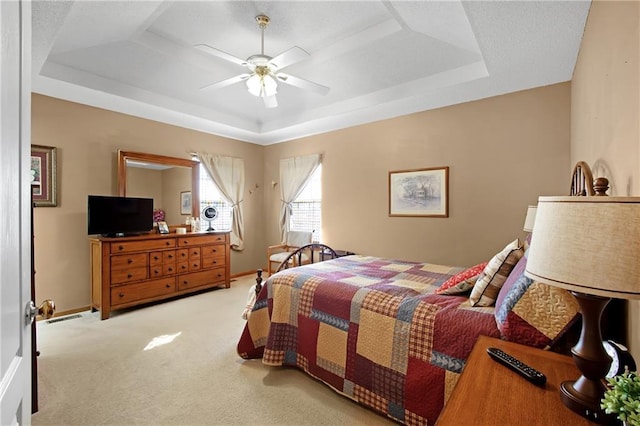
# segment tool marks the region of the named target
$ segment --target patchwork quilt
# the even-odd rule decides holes
[[[243,359],[262,358],[264,364],[275,366],[295,366],[353,400],[399,422],[410,425],[434,424],[465,363],[478,336],[483,335],[501,337],[494,318],[494,308],[470,307],[467,297],[435,294],[436,289],[446,280],[465,268],[394,260],[365,256],[348,256],[332,260],[285,270],[270,277],[257,298],[236,349]]]

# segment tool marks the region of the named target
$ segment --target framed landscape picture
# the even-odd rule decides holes
[[[56,161],[57,149],[54,147],[35,145],[31,145],[30,178],[32,191],[33,201],[36,207],[53,207],[57,206],[57,190],[56,179],[57,159]]]
[[[421,217],[448,217],[448,177],[449,167],[430,168],[396,171],[389,171],[389,216]]]

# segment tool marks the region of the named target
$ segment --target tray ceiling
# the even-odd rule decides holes
[[[265,145],[406,114],[571,80],[590,4],[586,1],[364,1],[33,1],[33,92],[220,135]],[[330,87],[325,96],[279,82],[276,108],[266,108],[260,98],[250,95],[244,82],[217,89],[200,88],[242,73],[247,69],[193,47],[203,43],[242,59],[261,52],[261,34],[254,16],[266,13],[272,21],[264,32],[264,53],[273,57],[296,45],[309,53],[309,57],[283,69],[286,73]]]

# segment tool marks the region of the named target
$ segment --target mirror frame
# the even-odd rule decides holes
[[[153,154],[118,150],[118,173],[117,177],[118,183],[118,192],[120,196],[126,196],[126,189],[127,185],[126,176],[126,164],[127,160],[132,160],[142,162],[146,162],[171,166],[178,166],[191,168],[192,174],[191,190],[192,196],[192,217],[199,217],[199,207],[200,203],[199,194],[199,162],[192,160],[184,159]]]

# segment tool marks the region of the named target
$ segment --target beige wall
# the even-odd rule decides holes
[[[53,298],[60,313],[85,307],[90,304],[89,269],[89,248],[87,238],[87,194],[117,195],[117,149],[144,152],[189,159],[189,152],[202,151],[244,158],[246,167],[246,184],[244,207],[245,233],[248,237],[244,252],[233,252],[231,259],[232,275],[256,269],[256,259],[263,258],[264,246],[262,220],[262,198],[254,188],[252,196],[248,191],[257,183],[261,183],[263,174],[263,147],[207,134],[35,94],[32,97],[32,143],[58,147],[58,208],[36,208],[34,213],[36,288],[36,299]]]
[[[571,161],[585,160],[592,165],[599,163],[606,165],[607,175],[612,181],[612,195],[627,196],[640,196],[640,2],[594,1],[591,7],[572,83],[571,144]],[[640,359],[640,302],[631,302],[630,310],[629,337],[631,349],[636,359]]]
[[[486,260],[514,238],[523,236],[522,227],[527,205],[535,202],[540,194],[566,194],[570,171],[569,150],[570,84],[565,83],[401,117],[266,147],[227,139],[39,95],[33,95],[32,143],[58,147],[59,207],[35,210],[35,232],[36,290],[38,299],[53,298],[61,312],[87,307],[90,301],[86,220],[86,198],[88,194],[116,195],[116,153],[119,149],[188,158],[188,153],[200,150],[244,158],[247,172],[244,204],[246,250],[232,253],[231,266],[234,275],[266,266],[265,246],[278,241],[279,186],[272,187],[271,182],[279,180],[279,159],[314,152],[323,152],[323,241],[334,247],[374,255],[464,266]],[[388,218],[388,171],[436,166],[450,166],[450,218]]]
[[[266,147],[264,159],[265,204],[267,242],[279,242],[278,216],[280,207],[280,185],[272,187],[270,183],[279,181],[279,159],[319,152],[323,154],[323,242],[337,249],[347,249],[357,253],[410,260],[459,265],[470,265],[488,259],[510,241],[521,236],[527,205],[536,203],[539,195],[568,194],[571,168],[569,154],[570,84],[564,83],[396,118]],[[450,166],[449,199],[450,218],[388,217],[388,171],[433,167]]]

